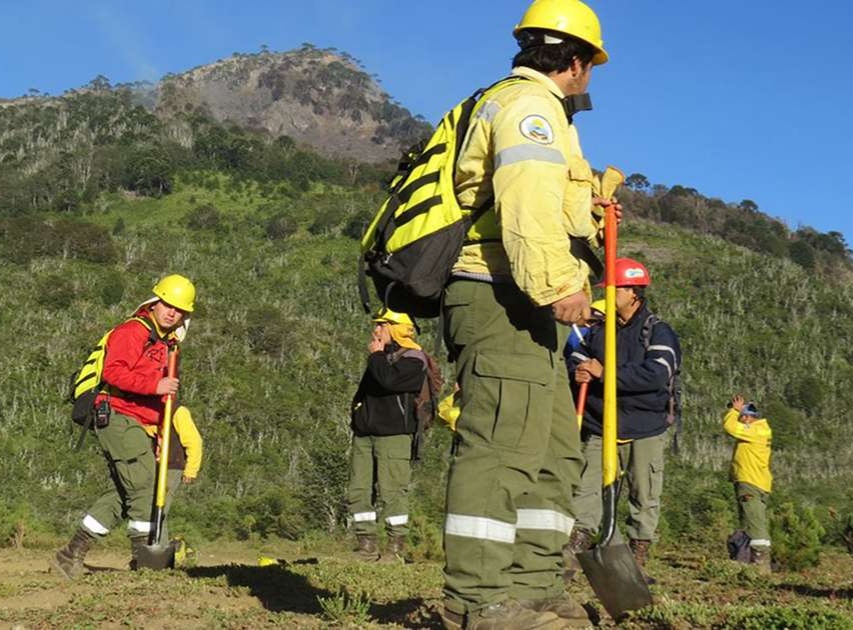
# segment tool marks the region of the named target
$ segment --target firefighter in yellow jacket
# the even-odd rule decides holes
[[[734,395],[731,400],[731,408],[725,415],[723,427],[726,433],[737,440],[733,454],[730,477],[734,484],[738,507],[740,526],[750,538],[750,563],[755,564],[764,572],[770,572],[770,539],[766,509],[769,496],[772,489],[772,477],[770,466],[772,431],[767,420],[761,417],[754,402],[746,403],[741,395]]]
[[[456,167],[456,192],[462,207],[488,207],[471,228],[444,295],[445,337],[456,366],[460,413],[456,427],[454,454],[448,480],[445,543],[446,556],[443,618],[446,628],[559,628],[568,625],[590,625],[585,611],[563,590],[561,548],[568,541],[574,522],[571,498],[583,465],[563,351],[570,324],[586,322],[590,314],[588,277],[600,228],[597,211],[609,201],[597,198],[593,173],[582,153],[571,115],[588,107],[587,87],[594,66],[607,62],[598,17],[580,0],[534,0],[513,32],[520,48],[513,62],[513,81],[490,93],[473,117]]]

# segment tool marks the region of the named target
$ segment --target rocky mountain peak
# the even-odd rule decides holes
[[[265,51],[255,54],[240,54],[178,74],[168,75],[158,84],[155,108],[158,116],[167,118],[181,113],[200,111],[220,121],[267,132],[275,137],[288,136],[297,142],[306,144],[325,154],[349,157],[368,162],[374,162],[396,158],[400,150],[428,134],[429,125],[392,100],[353,57],[332,49],[319,49],[307,44],[296,50],[282,53]]]

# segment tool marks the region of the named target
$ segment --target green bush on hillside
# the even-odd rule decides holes
[[[187,213],[185,219],[189,228],[194,231],[206,229],[215,230],[221,227],[222,221],[221,214],[217,208],[211,204],[206,204],[197,207]]]
[[[51,310],[58,311],[63,311],[69,308],[74,300],[76,293],[75,288],[70,278],[57,274],[50,274],[38,279],[36,290],[37,300],[39,304]]]
[[[298,229],[297,223],[290,217],[283,213],[279,213],[270,218],[266,224],[266,236],[271,240],[283,240],[294,234]]]
[[[99,284],[98,293],[104,306],[112,306],[120,304],[124,297],[126,286],[125,274],[112,270],[110,270],[99,279]]]
[[[775,563],[790,571],[800,571],[808,567],[815,566],[819,563],[822,544],[821,540],[825,531],[810,507],[796,505],[792,502],[786,502],[774,507],[771,513],[771,526],[772,556]]]

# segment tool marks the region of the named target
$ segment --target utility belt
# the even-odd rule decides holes
[[[91,411],[86,417],[82,424],[78,440],[74,450],[78,451],[82,448],[86,435],[90,430],[95,431],[95,430],[104,429],[109,426],[112,410],[109,402],[109,398],[105,398],[92,407]]]
[[[591,285],[597,284],[603,280],[604,272],[604,266],[601,260],[592,248],[586,238],[568,235],[570,247],[570,252],[575,259],[585,262],[589,268],[589,280]],[[465,239],[463,246],[478,245],[489,243],[501,243],[501,238],[483,238],[481,239]],[[466,277],[465,272],[453,274],[458,277]],[[476,274],[472,274],[471,279],[486,279],[472,277]],[[495,277],[493,281],[500,282]]]

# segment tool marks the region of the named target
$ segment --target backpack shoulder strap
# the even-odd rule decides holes
[[[641,338],[644,348],[648,350],[654,326],[662,320],[654,313],[649,313],[649,314],[644,321],[641,331]]]
[[[137,316],[134,316],[125,321],[135,321],[140,323],[148,330],[149,334],[147,343],[150,345],[154,344],[156,341],[164,339],[158,335],[156,327],[150,319]]]
[[[513,75],[509,75],[497,81],[485,88],[480,88],[472,95],[473,103],[465,121],[461,121],[457,129],[457,154],[457,159],[465,142],[469,125],[475,114],[483,104],[486,97],[491,95],[504,88],[519,82],[531,80],[526,77]],[[477,207],[469,208],[470,212],[468,219],[468,225],[474,225],[494,204],[494,195],[490,195],[487,199]]]
[[[392,353],[391,361],[394,362],[402,358],[414,358],[420,360],[424,365],[425,370],[428,366],[428,361],[426,353],[422,350],[417,350],[410,348],[401,348]]]

